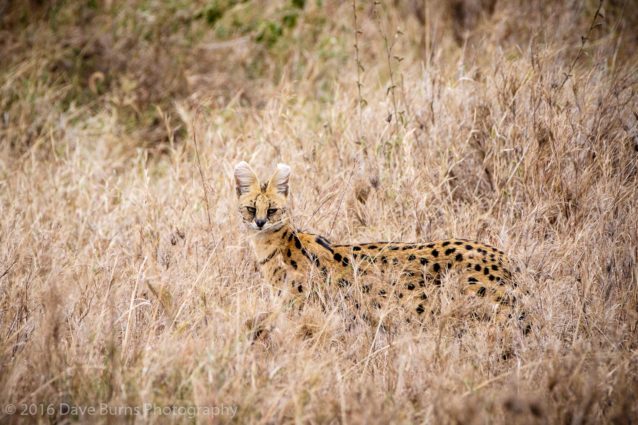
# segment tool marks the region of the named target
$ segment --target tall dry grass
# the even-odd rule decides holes
[[[638,188],[637,15],[631,2],[538,2],[268,2],[141,1],[105,2],[1,2],[0,67],[0,396],[4,422],[105,422],[104,415],[70,415],[70,406],[235,406],[236,414],[196,417],[200,422],[487,423],[634,423],[638,418],[635,398],[638,393]],[[260,275],[236,216],[230,170],[242,158],[266,175],[279,160],[292,165],[292,205],[295,223],[339,241],[435,239],[453,235],[487,241],[507,251],[520,269],[518,280],[528,292],[520,301],[533,325],[527,337],[509,327],[467,320],[462,299],[451,300],[452,276],[440,296],[441,313],[422,329],[400,328],[391,334],[361,325],[351,330],[338,314],[308,305],[299,315],[291,314]],[[195,417],[151,413],[113,417],[117,421],[183,422]],[[268,313],[269,336],[254,342],[247,323]],[[54,409],[23,417],[21,409],[34,404]],[[16,415],[5,414],[10,403],[18,408]]]

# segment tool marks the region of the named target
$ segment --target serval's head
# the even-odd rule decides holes
[[[239,211],[245,225],[251,230],[261,232],[273,231],[281,228],[287,219],[286,205],[289,188],[288,184],[290,172],[290,167],[285,164],[278,164],[274,174],[267,182],[261,183],[252,169],[246,162],[242,161],[235,166],[234,171],[236,190],[239,201]]]

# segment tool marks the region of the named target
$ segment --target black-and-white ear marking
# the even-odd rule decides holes
[[[277,192],[286,196],[288,195],[289,187],[289,178],[291,170],[290,166],[282,163],[279,163],[275,172],[269,181],[269,187],[277,191]]]
[[[249,165],[244,161],[242,161],[236,165],[234,169],[234,174],[236,185],[236,191],[238,197],[244,194],[249,191],[251,187],[255,185],[259,186],[258,180],[256,175]]]

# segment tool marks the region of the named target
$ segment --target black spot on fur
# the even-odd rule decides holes
[[[458,262],[464,261],[463,260],[463,255],[460,253],[459,253],[455,256],[455,260]]]
[[[481,270],[481,266],[478,264],[477,264],[474,266],[475,270],[475,271],[480,272]]]
[[[417,257],[413,254],[412,254],[408,256],[408,260],[410,261],[414,261],[416,258]]]
[[[421,304],[419,304],[416,309],[417,314],[422,314],[425,310],[423,305]]]
[[[426,258],[422,257],[420,258],[420,262],[422,265],[426,265],[428,262],[428,260]]]
[[[485,296],[486,290],[486,288],[484,287],[480,287],[477,291],[477,295],[481,297]]]
[[[489,280],[492,281],[496,280],[495,279],[495,276],[490,274],[489,276]]]
[[[369,285],[364,285],[360,288],[362,289],[362,293],[366,293],[366,294],[370,292],[371,286]]]
[[[439,253],[435,248],[431,253],[433,257],[436,257],[434,258],[438,257]]]
[[[415,285],[413,283],[409,283],[407,286],[408,291],[409,290],[413,290],[415,289]]]
[[[419,280],[419,285],[420,287],[424,287],[425,285],[425,281],[426,280],[423,279]]]
[[[337,253],[335,253],[333,257],[335,261],[339,262],[343,259],[342,258],[341,254]]]
[[[440,265],[438,263],[434,263],[433,268],[434,272],[437,272],[437,274],[440,270]]]
[[[295,268],[295,271],[298,267],[296,261],[292,260],[291,259],[290,263],[294,270]]]
[[[399,299],[403,298],[403,293],[398,293],[398,298],[401,298]]]
[[[278,252],[277,249],[275,249],[265,258],[259,261],[259,265],[263,265],[267,263],[273,259],[277,253]]]
[[[297,249],[301,249],[301,243],[298,237],[295,236],[294,240],[295,246]]]
[[[354,251],[360,251],[361,249],[361,247],[359,246],[353,246],[352,249]]]
[[[484,275],[488,275],[489,273],[489,268],[487,267],[485,267],[483,271]]]
[[[469,277],[468,280],[468,284],[473,285],[477,283],[479,281],[474,277]]]
[[[301,251],[304,256],[312,263],[316,266],[318,267],[320,266],[320,262],[318,258],[314,253],[310,253],[304,248],[302,248]]]
[[[373,250],[376,250],[378,247],[375,245],[370,245],[366,248]]]
[[[427,294],[423,293],[421,293],[420,298],[422,300],[427,300],[428,298]]]
[[[449,248],[445,251],[445,255],[449,255],[455,252],[456,250],[456,248]]]
[[[450,242],[448,241],[446,241],[442,243],[442,247],[446,247],[446,246],[450,245]]]
[[[321,236],[317,236],[315,240],[318,244],[332,253],[333,253],[333,250],[329,243],[326,239]]]
[[[380,290],[379,293],[380,296],[385,297],[387,293],[385,290]]]
[[[287,254],[286,252],[287,257],[291,257],[291,250],[289,249],[287,249]]]
[[[454,244],[458,246],[462,245],[462,242],[458,241],[455,241]]]
[[[431,243],[426,246],[426,247],[432,249],[430,248],[434,248],[435,244],[433,243]]]
[[[491,268],[493,271],[498,271],[498,266],[496,265],[492,265]]]
[[[383,257],[382,255],[381,260],[383,264],[387,264],[387,259],[384,255]]]
[[[351,282],[345,279],[342,278],[337,281],[339,282],[337,282],[340,287],[346,287],[352,284],[351,283]]]
[[[469,245],[465,245],[465,249],[468,250],[472,250],[473,248],[473,246],[468,244]]]
[[[399,262],[398,258],[393,258],[392,262],[394,266],[395,265],[398,265],[399,263]]]
[[[349,259],[345,257],[342,260],[342,265],[345,267],[347,267],[349,263]]]
[[[303,288],[302,285],[299,285],[297,288],[298,292],[301,293],[303,292]]]
[[[395,246],[390,246],[389,249],[394,251],[399,250],[399,247]]]

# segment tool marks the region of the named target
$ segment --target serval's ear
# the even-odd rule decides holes
[[[259,184],[258,179],[256,175],[249,165],[244,161],[242,161],[236,165],[234,169],[234,175],[236,184],[236,188],[237,196],[239,197],[249,191],[253,188],[258,188]]]
[[[289,178],[291,170],[290,166],[282,163],[279,163],[275,172],[268,182],[268,189],[276,192],[286,196],[288,195],[289,187]]]

